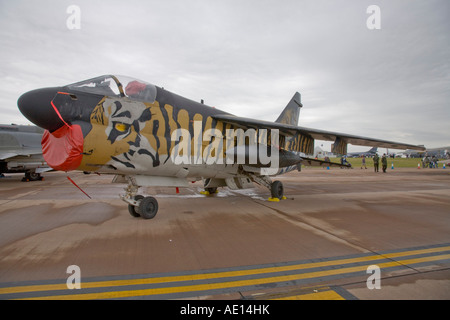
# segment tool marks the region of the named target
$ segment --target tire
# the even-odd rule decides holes
[[[30,181],[38,181],[42,180],[41,177],[40,173],[30,172],[29,175]]]
[[[271,194],[273,198],[278,198],[281,200],[283,196],[284,192],[284,190],[283,185],[281,181],[274,181],[271,186]]]
[[[140,217],[141,215],[136,211],[136,207],[130,204],[128,206],[128,210],[131,216],[136,217]],[[140,200],[144,198],[142,195],[137,195],[133,198],[136,200]]]
[[[205,188],[205,191],[209,192],[210,195],[212,195],[216,193],[217,189],[217,187],[208,187],[210,188]]]
[[[40,174],[35,172],[27,171],[27,173],[26,171],[23,179],[21,180],[25,182],[33,181],[37,181],[42,180],[42,178]]]
[[[142,199],[139,205],[139,211],[142,218],[147,219],[151,219],[155,217],[157,213],[158,209],[158,204],[156,199],[152,197],[144,197],[146,198]]]

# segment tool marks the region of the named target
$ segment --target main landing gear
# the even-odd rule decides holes
[[[128,210],[131,216],[136,217],[141,217],[145,219],[151,219],[155,217],[158,211],[158,204],[157,200],[153,197],[149,196],[145,197],[141,195],[137,195],[138,189],[139,187],[131,183],[125,188],[126,194],[121,196],[122,200],[128,203]]]
[[[145,197],[138,194],[139,186],[148,185],[145,181],[130,177],[125,177],[126,181],[128,181],[128,185],[125,189],[126,193],[120,196],[122,200],[128,204],[128,210],[131,216],[136,217],[141,217],[145,219],[153,219],[156,215],[158,211],[158,201],[153,197],[149,196]],[[247,173],[245,174],[248,178],[248,182],[252,181],[269,189],[271,193],[271,197],[267,200],[277,202],[285,199],[283,185],[281,181],[273,181],[266,175],[264,176]],[[217,186],[205,186],[205,192],[201,194],[211,195],[217,192]],[[239,184],[238,188],[242,190],[243,186],[242,180]],[[238,186],[234,183],[234,190]]]
[[[217,187],[207,187],[209,188],[205,188],[204,191],[201,191],[200,194],[207,195],[207,196],[216,194],[218,191],[217,192]]]
[[[269,201],[277,201],[282,200],[287,198],[285,197],[284,196],[284,188],[282,182],[277,180],[277,181],[272,182],[271,187],[271,198],[269,198]],[[272,199],[279,199],[277,200],[270,200]]]
[[[260,176],[252,174],[247,174],[250,178],[250,179],[256,183],[269,189],[271,193],[271,197],[267,201],[278,202],[281,200],[285,200],[286,198],[284,195],[284,188],[282,182],[277,180],[272,182],[272,180],[267,176]]]

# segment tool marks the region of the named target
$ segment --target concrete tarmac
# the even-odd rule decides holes
[[[287,199],[277,203],[267,201],[270,192],[263,188],[234,191],[223,188],[214,196],[201,195],[202,183],[195,183],[177,193],[175,188],[142,188],[140,193],[156,196],[160,210],[154,219],[133,218],[128,212],[126,204],[119,199],[125,185],[111,184],[112,176],[91,174],[53,172],[44,174],[45,181],[21,182],[22,175],[14,174],[0,180],[0,299],[36,297],[41,298],[82,298],[179,299],[183,298],[212,299],[450,299],[450,169],[388,169],[387,173],[375,173],[371,170],[306,168],[301,172],[294,172],[275,178],[283,182]],[[80,266],[82,287],[91,288],[78,291],[66,289],[67,268],[72,265]],[[381,272],[380,289],[369,289],[367,280],[373,274],[367,272],[368,265],[379,265]],[[68,181],[68,175],[93,199],[87,197]]]

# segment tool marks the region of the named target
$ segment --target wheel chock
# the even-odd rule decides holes
[[[209,191],[200,191],[200,194],[205,195],[210,195]]]
[[[273,202],[278,202],[282,200],[286,200],[287,198],[284,196],[283,195],[281,199],[277,197],[272,197],[268,198],[268,201]]]

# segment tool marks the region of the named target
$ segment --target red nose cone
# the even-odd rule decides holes
[[[81,163],[83,156],[83,146],[84,140],[81,128],[79,125],[73,125],[69,127],[65,125],[51,133],[47,129],[44,133],[41,144],[42,144],[43,156],[49,166],[56,170],[65,171],[69,171],[77,169]]]

